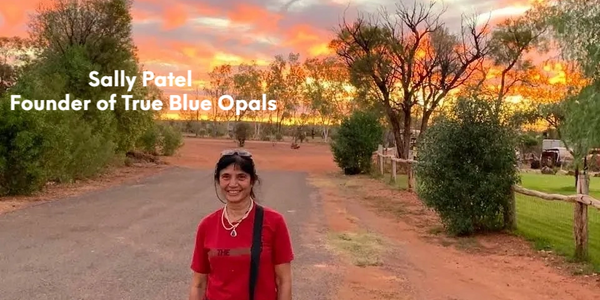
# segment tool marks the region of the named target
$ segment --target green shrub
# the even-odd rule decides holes
[[[28,194],[42,188],[46,182],[47,176],[44,167],[45,163],[44,158],[49,140],[44,134],[42,120],[35,117],[42,114],[39,113],[23,113],[20,111],[10,111],[10,106],[9,101],[0,100],[0,143],[0,195],[23,194]]]
[[[537,137],[529,133],[523,133],[525,134],[520,134],[518,138],[519,142],[519,144],[523,152],[532,152],[536,150],[535,148],[539,147],[540,146],[540,142]]]
[[[296,126],[292,131],[292,135],[295,140],[299,140],[301,144],[306,138],[306,132],[305,134],[306,129],[305,126]]]
[[[153,155],[157,155],[172,156],[183,144],[183,136],[181,130],[177,127],[168,123],[155,123],[146,129],[145,133],[141,135],[136,144],[138,149]]]
[[[155,124],[147,128],[143,135],[139,138],[136,146],[143,151],[154,155],[158,154],[157,150],[157,146],[161,143],[161,130],[159,124]],[[167,126],[172,128],[172,125],[161,125],[163,126]]]
[[[207,127],[208,127],[208,132],[210,137],[221,137],[226,135],[227,134],[227,130],[223,125],[222,123],[211,122]]]
[[[100,134],[95,134],[92,126],[75,114],[68,112],[63,113],[59,112],[57,114],[63,115],[63,120],[59,125],[53,122],[51,135],[53,144],[53,150],[48,154],[48,158],[53,164],[45,167],[50,171],[51,179],[60,182],[73,182],[74,180],[92,178],[103,170],[112,162],[115,155],[116,142],[108,136]]]
[[[330,145],[334,156],[334,160],[337,164],[347,175],[351,175],[370,172],[373,152],[377,149],[383,131],[383,127],[379,122],[378,117],[371,113],[360,111],[355,111],[351,116],[344,119],[338,131],[335,139],[333,139]]]
[[[270,141],[271,139],[267,132],[263,131],[261,131],[259,135],[259,139],[262,141]]]
[[[245,143],[246,140],[250,137],[251,133],[251,128],[249,124],[244,122],[239,122],[235,125],[234,130],[234,136],[237,141],[238,141],[238,146],[240,147],[244,147]]]
[[[176,151],[178,149],[183,145],[183,138],[181,132],[177,130],[173,127],[168,125],[161,125],[160,128],[161,139],[160,143],[161,154],[165,156],[172,156]]]
[[[149,90],[136,83],[132,91],[126,92],[126,87],[91,87],[88,82],[89,72],[95,70],[102,74],[111,74],[115,68],[124,70],[129,74],[139,74],[140,69],[134,54],[135,50],[131,43],[126,42],[129,31],[129,13],[124,1],[112,5],[94,6],[93,12],[88,10],[93,6],[76,7],[84,14],[91,14],[101,19],[108,17],[116,21],[108,27],[90,29],[87,33],[95,38],[86,40],[94,44],[84,43],[81,34],[69,37],[53,29],[69,17],[71,8],[53,10],[50,14],[32,17],[43,23],[42,31],[31,32],[33,39],[48,43],[31,63],[23,65],[9,94],[18,94],[24,99],[62,99],[67,92],[72,99],[91,100],[90,109],[78,111],[34,111],[10,110],[10,98],[8,94],[0,95],[0,195],[11,194],[28,194],[43,188],[48,181],[66,182],[93,176],[113,162],[115,157],[134,149],[140,139],[145,148],[150,148],[156,138],[152,136],[154,111],[125,110],[124,101],[118,101],[114,109],[98,110],[94,105],[101,99],[108,99],[113,94],[131,94],[135,100],[148,96]],[[167,128],[161,132],[164,152],[170,153],[180,144],[181,138],[177,131]]]
[[[504,228],[503,223],[504,212],[508,210],[511,197],[511,186],[518,181],[515,150],[517,144],[516,137],[512,128],[505,126],[493,116],[490,104],[485,101],[460,99],[454,109],[453,115],[440,118],[426,131],[418,146],[419,162],[416,167],[417,189],[420,198],[430,207],[437,211],[450,234],[466,235],[481,231],[494,230]]]

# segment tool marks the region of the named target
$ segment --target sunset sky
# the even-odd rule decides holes
[[[139,50],[140,57],[146,69],[154,71],[159,75],[166,75],[170,72],[183,75],[189,69],[193,70],[193,77],[199,83],[214,66],[225,63],[237,64],[244,61],[256,60],[260,64],[266,64],[277,54],[286,55],[291,52],[299,52],[303,61],[308,56],[327,53],[326,46],[333,36],[333,32],[347,8],[346,18],[351,20],[358,10],[365,12],[373,11],[385,4],[393,12],[396,1],[390,0],[186,0],[135,0],[133,9],[134,37]],[[528,0],[515,1],[495,0],[446,0],[445,21],[454,29],[459,29],[461,14],[480,14],[486,19],[491,15],[494,23],[507,16],[523,13],[527,8]],[[3,0],[0,9],[0,36],[25,35],[28,14],[33,12],[40,0]]]

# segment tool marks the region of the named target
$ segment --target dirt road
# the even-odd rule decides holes
[[[551,256],[542,257],[518,238],[501,235],[464,239],[452,239],[442,235],[436,215],[424,208],[413,194],[392,190],[385,183],[363,176],[340,176],[326,145],[304,144],[297,150],[291,150],[288,144],[249,142],[246,148],[255,154],[262,185],[257,191],[264,204],[275,208],[285,215],[290,227],[297,257],[294,266],[294,300],[400,300],[499,299],[503,300],[572,299],[582,300],[600,299],[600,283],[595,276],[572,276]],[[140,180],[101,189],[0,215],[0,299],[162,299],[185,299],[189,277],[189,264],[195,227],[201,217],[219,206],[210,177],[220,150],[236,146],[233,142],[186,139],[186,145],[177,156],[168,159],[170,167],[159,174]]]
[[[556,299],[585,300],[600,299],[600,282],[598,276],[573,276],[560,259],[551,255],[543,256],[531,249],[529,245],[519,238],[501,234],[470,238],[449,238],[442,233],[439,221],[433,212],[427,210],[413,194],[390,189],[385,183],[365,176],[348,177],[339,176],[311,176],[310,182],[320,188],[329,226],[333,231],[344,234],[342,247],[347,258],[345,282],[351,284],[350,288],[339,290],[337,299],[464,300],[529,300]]]
[[[41,299],[84,299],[131,300],[152,299],[161,300],[185,298],[189,281],[189,262],[193,245],[195,228],[200,218],[221,205],[215,195],[210,172],[176,167],[133,185],[124,185],[68,199],[64,199],[1,215],[0,222],[0,299],[6,300]],[[297,299],[324,299],[324,293],[332,288],[328,285],[334,278],[318,265],[331,264],[332,257],[323,249],[313,246],[318,242],[310,231],[323,230],[319,226],[304,228],[305,220],[319,219],[317,208],[319,204],[306,183],[303,173],[262,172],[263,183],[259,193],[264,204],[276,208],[284,214],[289,222],[298,262],[295,266],[297,276],[305,275],[309,280],[297,281],[294,286]]]

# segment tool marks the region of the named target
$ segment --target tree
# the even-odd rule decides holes
[[[534,7],[539,19],[553,29],[549,31],[549,36],[553,37],[562,54],[565,59],[574,61],[578,63],[582,74],[589,78],[600,79],[600,70],[597,63],[600,62],[600,6],[596,1],[576,0],[562,0],[558,1],[538,2]]]
[[[600,61],[600,9],[598,5],[590,5],[590,1],[576,0],[565,0],[567,1],[536,3],[534,9],[537,19],[549,27],[548,35],[557,47],[562,57],[567,60],[574,62],[578,68],[582,77],[580,84],[569,90],[560,104],[546,110],[545,116],[558,116],[553,120],[560,121],[560,132],[564,141],[569,144],[575,159],[576,179],[590,148],[600,146],[600,137],[591,129],[600,127],[600,106],[596,103],[600,89],[600,72],[598,68]],[[559,123],[553,124],[558,127]]]
[[[194,132],[198,137],[200,125],[200,115],[201,109],[200,105],[202,100],[200,90],[199,84],[194,90],[194,97],[193,99],[197,100],[197,108],[195,104],[191,104],[184,108],[182,107],[178,112],[179,119],[185,121],[185,130]]]
[[[359,111],[357,110],[343,120],[336,136],[330,145],[334,156],[334,160],[341,169],[348,175],[352,175],[370,172],[373,152],[376,150],[383,134],[383,128],[377,116],[371,112]]]
[[[506,97],[512,93],[520,94],[520,87],[529,88],[533,87],[535,83],[531,76],[534,69],[533,62],[529,59],[525,59],[524,56],[537,46],[541,37],[544,33],[544,27],[526,14],[526,15],[506,19],[495,28],[492,31],[489,41],[489,51],[486,58],[489,59],[490,65],[486,65],[484,61],[479,67],[480,75],[477,79],[476,88],[478,92],[488,94],[495,102],[495,109],[498,113]]]
[[[563,115],[561,121],[561,133],[566,143],[570,146],[573,155],[576,159],[575,166],[578,169],[584,168],[584,159],[588,154],[590,149],[600,146],[600,134],[597,129],[600,128],[600,93],[600,82],[595,82],[583,88],[581,92],[565,99],[561,106]]]
[[[33,45],[26,39],[19,37],[0,37],[0,96],[15,84],[24,66],[30,63],[37,49],[33,48]]]
[[[114,74],[114,70],[124,70],[126,74],[141,77],[141,73],[132,34],[131,0],[83,0],[79,1],[63,0],[55,0],[40,5],[35,16],[29,21],[30,38],[35,47],[42,50],[39,55],[40,61],[56,62],[61,61],[61,65],[55,64],[50,72],[54,71],[64,75],[66,80],[64,94],[69,93],[80,98],[93,100],[89,110],[83,112],[83,116],[87,121],[100,120],[94,127],[94,132],[110,135],[116,137],[116,144],[118,152],[125,152],[133,148],[136,141],[152,123],[154,111],[125,110],[125,100],[118,101],[113,111],[101,111],[96,108],[96,102],[101,99],[108,99],[111,94],[124,95],[132,95],[134,99],[141,99],[148,94],[147,88],[142,86],[141,80],[137,80],[132,91],[127,91],[127,87],[90,87],[89,82],[89,72],[98,71],[100,76]]]
[[[36,15],[29,24],[30,37],[37,48],[44,49],[44,53],[67,53],[69,48],[75,45],[82,46],[92,62],[97,63],[101,68],[98,72],[105,73],[114,70],[123,70],[132,71],[137,65],[136,49],[132,36],[132,18],[131,14],[132,0],[54,0],[40,4]]]
[[[238,66],[238,73],[233,75],[233,86],[235,97],[239,99],[244,99],[248,101],[255,100],[261,100],[263,92],[262,79],[262,73],[254,61],[250,64],[243,63]],[[252,111],[249,107],[248,109],[241,111],[239,115],[235,117],[237,122],[241,121],[246,115],[257,120],[264,111],[262,110]],[[255,134],[259,135],[260,131],[259,122],[256,122]]]
[[[302,93],[306,77],[305,71],[300,60],[300,55],[291,53],[288,57],[287,64],[287,69],[285,73],[285,92],[282,99],[278,99],[279,101],[283,100],[286,111],[293,120],[296,120],[304,110],[308,108],[302,105],[306,101],[303,101],[303,93]],[[279,126],[281,126],[280,122]]]
[[[350,94],[348,90],[348,84],[347,69],[340,60],[335,57],[330,57],[318,58],[309,58],[304,62],[304,66],[308,80],[304,86],[304,98],[308,101],[307,105],[313,113],[313,116],[319,119],[323,129],[325,141],[328,141],[329,135],[329,129],[332,124],[339,122],[344,115],[350,112],[347,106],[349,100]]]
[[[600,106],[599,102],[600,98],[600,43],[600,5],[595,1],[573,0],[566,0],[539,4],[543,13],[553,30],[551,32],[557,41],[563,56],[577,63],[581,72],[588,80],[588,84],[576,94],[567,98],[565,105],[565,113],[563,133],[565,134],[565,139],[571,142],[575,160],[575,175],[577,179],[580,175],[580,169],[583,165],[584,174],[587,178],[586,165],[589,148],[600,146],[600,135],[594,130],[600,126]],[[587,226],[575,226],[574,232],[576,243],[575,256],[578,260],[587,258]],[[575,224],[580,224],[577,220],[586,220],[587,205],[575,204]],[[589,185],[589,180],[584,181]]]
[[[232,76],[232,66],[229,64],[225,64],[213,68],[212,71],[208,73],[209,83],[205,90],[212,100],[212,105],[211,120],[213,121],[212,136],[216,136],[217,134],[218,121],[223,120],[230,120],[230,115],[226,112],[219,111],[218,101],[221,96],[229,94],[232,92],[233,81]],[[224,98],[223,105],[229,105],[228,100]]]
[[[276,118],[277,132],[281,134],[281,125],[287,119],[293,118],[296,112],[300,107],[302,93],[301,89],[304,83],[305,79],[304,71],[299,60],[299,54],[289,53],[287,59],[280,55],[275,56],[274,61],[270,64],[265,76],[266,85],[266,89],[270,98],[277,100]]]
[[[155,118],[158,119],[162,119],[169,110],[169,103],[168,99],[162,90],[152,82],[148,84],[147,89],[147,95],[143,98],[146,99],[154,100],[156,99],[161,101],[162,103],[162,109],[158,111],[154,111],[155,113]]]
[[[571,152],[569,144],[562,132],[562,127],[566,114],[564,105],[566,99],[580,92],[588,83],[572,62],[561,60],[546,64],[543,68],[538,68],[529,80],[535,81],[534,86],[518,91],[523,98],[524,102],[537,111],[538,116],[536,121],[533,125],[538,128],[545,127],[558,135],[555,138],[562,140]]]
[[[470,77],[477,62],[482,60],[487,51],[485,43],[486,24],[481,28],[477,28],[475,19],[462,26],[461,36],[451,34],[440,20],[443,10],[437,14],[434,10],[435,2],[428,5],[415,2],[414,6],[409,8],[399,3],[394,21],[384,9],[379,19],[369,20],[361,16],[351,26],[345,23],[341,25],[336,38],[331,42],[331,46],[346,63],[351,73],[352,83],[360,90],[371,90],[373,96],[382,104],[393,130],[399,155],[404,158],[408,157],[412,133],[413,110],[417,105],[422,107],[421,133],[425,131],[431,115],[449,92],[464,84]]]

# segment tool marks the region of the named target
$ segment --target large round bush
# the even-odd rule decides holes
[[[450,234],[467,235],[477,232],[504,228],[504,214],[510,211],[511,197],[511,186],[518,181],[515,150],[516,142],[514,131],[499,120],[492,111],[490,103],[478,100],[462,99],[457,104],[450,115],[438,119],[424,135],[418,146],[419,160],[416,170],[418,194],[425,204],[437,211]]]

